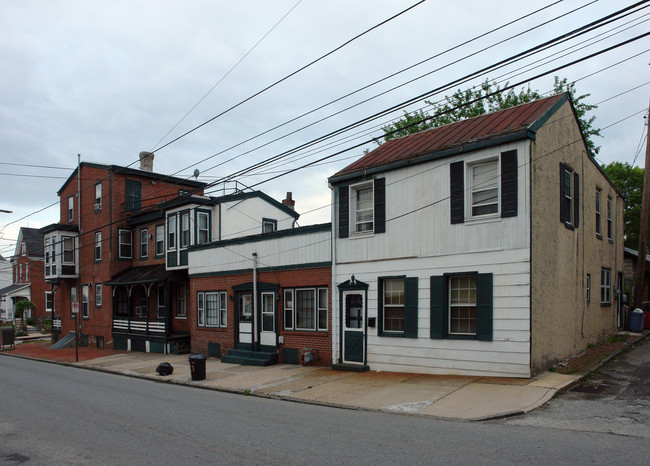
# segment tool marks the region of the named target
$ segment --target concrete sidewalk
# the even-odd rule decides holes
[[[368,371],[363,373],[341,372],[328,368],[282,364],[266,367],[256,367],[222,363],[220,359],[210,358],[206,360],[206,379],[199,381],[191,380],[188,355],[164,355],[91,348],[79,348],[79,362],[75,362],[74,348],[63,350],[50,350],[48,342],[20,344],[15,350],[0,354],[37,359],[63,364],[165,382],[256,396],[353,409],[372,410],[467,420],[485,420],[529,412],[547,402],[559,391],[577,382],[594,368],[648,335],[647,330],[645,334],[627,335],[616,343],[604,343],[586,351],[556,366],[560,372],[567,364],[584,363],[589,365],[589,369],[569,374],[547,371],[531,379],[458,376],[442,376]],[[162,362],[169,362],[174,368],[173,375],[159,376],[154,370]]]

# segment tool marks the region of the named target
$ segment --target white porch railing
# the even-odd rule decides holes
[[[145,321],[131,320],[131,321],[124,319],[113,319],[113,328],[117,330],[136,332],[141,332],[146,333],[147,331],[150,333],[165,333],[165,326],[164,322],[152,321]]]

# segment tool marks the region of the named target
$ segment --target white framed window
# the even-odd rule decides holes
[[[94,256],[95,263],[101,261],[102,257],[102,236],[101,232],[96,232],[95,235]]]
[[[263,218],[262,223],[262,233],[266,233],[273,232],[277,230],[277,220],[265,218]]]
[[[327,331],[328,325],[328,290],[325,286],[321,288],[306,288],[284,289],[284,328],[288,330],[311,331]]]
[[[477,308],[476,275],[460,275],[449,277],[449,306],[448,331],[449,335],[476,335],[477,329]]]
[[[55,237],[51,237],[50,240],[50,260],[52,264],[56,264],[56,241]]]
[[[118,239],[119,243],[118,248],[118,257],[121,259],[132,259],[133,253],[132,242],[133,244],[132,235],[132,231],[124,229],[119,229],[118,234]]]
[[[208,243],[210,241],[209,226],[209,214],[206,212],[197,212],[197,223],[198,221],[197,230],[197,243],[200,244]]]
[[[368,182],[350,186],[350,222],[353,227],[351,231],[355,234],[365,234],[374,232],[374,189],[373,182]]]
[[[601,235],[601,192],[600,190],[596,190],[596,196],[595,203],[596,201],[595,209],[596,235],[600,237]]]
[[[180,245],[181,248],[187,248],[190,244],[190,235],[191,237],[190,228],[190,212],[183,212],[180,217],[181,222]]]
[[[611,304],[611,270],[606,268],[601,268],[601,304]]]
[[[186,318],[187,315],[186,310],[186,287],[185,283],[177,283],[177,294],[176,318]]]
[[[68,222],[72,222],[74,219],[74,198],[75,197],[72,196],[68,197],[68,207],[67,211],[68,215]]]
[[[176,250],[176,214],[170,215],[167,219],[167,250]]]
[[[219,327],[223,328],[227,327],[227,296],[226,292],[197,292],[197,325],[201,327]]]
[[[87,285],[82,285],[82,292],[81,313],[81,317],[85,319],[89,319],[89,286]]]
[[[72,264],[75,262],[74,245],[74,238],[65,236],[62,239],[62,262],[65,263]]]
[[[29,282],[29,263],[26,263],[25,266],[25,281]]]
[[[97,212],[101,211],[102,207],[102,186],[101,182],[95,185],[95,194],[94,207],[94,211]]]
[[[405,328],[405,287],[403,278],[396,278],[394,279],[386,279],[382,280],[382,295],[383,317],[383,331],[386,333],[403,333]]]
[[[102,300],[103,302],[102,293],[102,285],[101,283],[97,283],[96,285],[95,283],[95,307],[98,308],[102,307]]]
[[[612,211],[612,198],[608,196],[607,203],[607,236],[608,240],[612,241],[613,237],[613,232]]]
[[[164,225],[157,225],[156,228],[155,254],[158,256],[164,255],[164,240],[165,234]]]
[[[470,185],[470,195],[469,197],[471,217],[480,217],[499,213],[499,163],[497,159],[468,165],[469,174],[468,178]]]
[[[262,308],[262,317],[261,330],[264,332],[275,332],[275,293],[271,292],[264,292],[261,294]]]
[[[140,257],[143,258],[147,258],[148,256],[148,229],[141,229],[140,232]]]
[[[53,312],[54,308],[54,299],[53,295],[51,291],[46,291],[45,294],[45,311],[50,313]]]

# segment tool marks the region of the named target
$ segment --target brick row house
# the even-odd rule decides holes
[[[14,254],[9,261],[10,267],[7,271],[11,273],[11,284],[0,289],[3,311],[2,320],[12,320],[14,316],[14,309],[17,302],[25,300],[30,301],[34,304],[34,308],[25,310],[24,319],[32,318],[36,321],[49,317],[52,307],[51,295],[45,285],[43,277],[44,264],[43,235],[37,228],[21,227],[19,232]]]

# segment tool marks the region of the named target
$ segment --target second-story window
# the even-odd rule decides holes
[[[74,198],[75,197],[71,196],[68,199],[68,207],[67,211],[68,215],[68,222],[72,222],[74,219]]]
[[[141,184],[139,181],[131,180],[126,179],[125,182],[125,210],[130,211],[140,211],[141,207]]]
[[[140,257],[143,258],[147,258],[148,256],[148,231],[147,229],[144,229],[140,230]]]
[[[26,264],[25,265],[25,281],[29,282],[29,263],[28,263]]]
[[[183,212],[181,215],[181,241],[180,248],[187,248],[190,244],[190,216],[189,212]]]
[[[176,215],[170,215],[167,220],[167,249],[172,250],[176,249]]]
[[[20,264],[19,267],[19,281],[22,281],[23,277],[23,264]]]
[[[608,196],[607,203],[607,236],[610,241],[613,239],[613,232],[612,211],[612,198]]]
[[[573,229],[579,227],[579,175],[572,170],[569,166],[561,163],[560,166],[560,221],[564,223],[567,228]]]
[[[470,166],[470,171],[471,175],[469,180],[471,184],[471,216],[474,217],[492,214],[498,214],[499,207],[498,160],[482,163]]]
[[[197,244],[203,244],[209,242],[209,214],[206,212],[198,212],[197,217]]]
[[[596,199],[595,212],[596,230],[596,234],[599,238],[601,235],[601,194],[600,190],[596,190]]]
[[[164,225],[158,225],[157,224],[155,232],[156,230],[155,252],[156,256],[160,256],[164,254]]]
[[[352,190],[354,196],[353,200],[354,216],[353,220],[354,224],[354,232],[359,233],[373,232],[374,209],[373,194],[373,188],[372,184],[364,184],[364,185],[353,187]]]
[[[95,188],[95,189],[94,211],[97,212],[101,211],[102,207],[102,186],[101,182],[97,184],[96,183]]]
[[[101,232],[96,232],[95,235],[94,259],[97,262],[101,261],[102,255],[102,236]]]
[[[120,229],[118,233],[119,239],[119,245],[118,250],[120,259],[132,259],[132,233],[130,230]]]
[[[62,237],[62,257],[63,255],[62,261],[65,263],[74,263],[74,237]]]

